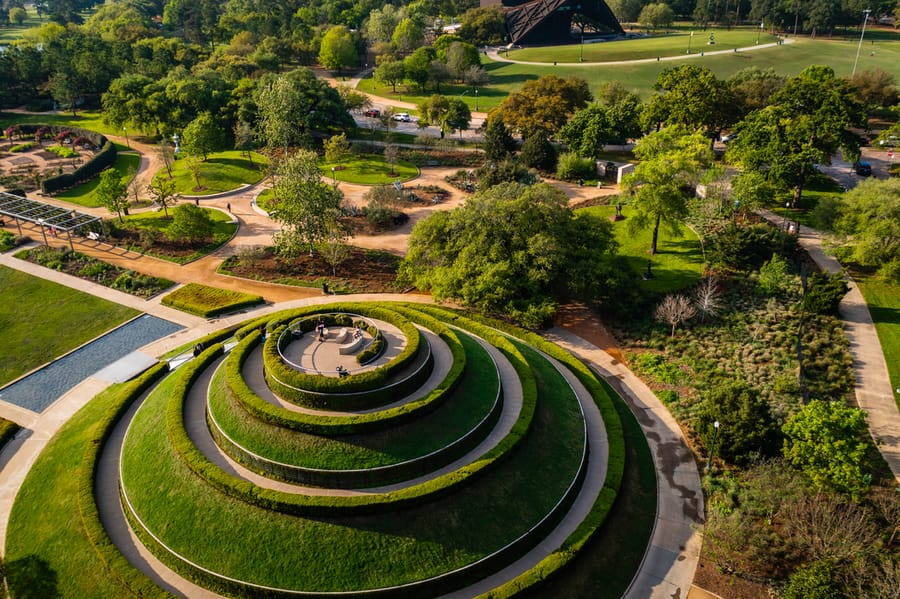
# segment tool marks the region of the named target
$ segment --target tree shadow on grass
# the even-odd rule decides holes
[[[11,595],[19,599],[53,599],[61,596],[58,584],[58,575],[50,566],[49,562],[35,555],[28,556],[15,560],[6,564],[6,573],[7,581]]]

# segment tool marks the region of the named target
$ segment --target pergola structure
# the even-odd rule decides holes
[[[22,235],[21,222],[25,221],[39,225],[44,239],[44,244],[47,245],[47,227],[51,229],[51,234],[66,232],[71,249],[74,251],[72,232],[78,233],[94,223],[101,222],[100,218],[92,215],[15,195],[0,191],[0,215],[11,218],[15,221],[19,234]]]

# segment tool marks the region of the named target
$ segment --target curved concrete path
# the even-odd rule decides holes
[[[644,63],[652,63],[666,61],[678,61],[688,59],[698,59],[709,56],[740,53],[774,47],[782,44],[778,42],[773,42],[728,50],[718,50],[712,51],[698,50],[689,54],[654,57],[652,58],[597,62],[583,62],[575,63],[569,62],[556,64],[552,62],[520,61],[501,56],[497,47],[488,51],[488,57],[495,61],[540,66],[588,67],[626,65]],[[790,44],[795,41],[791,38],[782,38],[783,44]],[[702,49],[706,44],[701,44]]]
[[[878,449],[891,469],[896,481],[900,484],[900,417],[886,362],[875,326],[864,298],[857,284],[851,278],[846,277],[850,290],[841,301],[839,308],[853,361],[855,380],[854,392],[858,406],[866,412],[870,433]],[[845,272],[842,265],[834,258],[826,254],[822,247],[823,233],[806,226],[801,226],[798,238],[800,244],[813,260],[824,272],[835,273]],[[760,210],[762,216],[773,225],[780,228],[784,223],[784,218],[768,210]]]
[[[704,521],[704,503],[699,471],[679,425],[649,387],[615,358],[570,331],[557,327],[549,331],[545,337],[579,357],[604,378],[625,401],[638,420],[650,446],[657,472],[657,515],[652,537],[640,569],[625,595],[633,599],[687,597],[699,559],[702,540],[699,530]]]

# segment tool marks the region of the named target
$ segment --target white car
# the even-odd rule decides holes
[[[397,113],[392,116],[392,119],[396,121],[409,122],[411,121],[410,115],[407,113]]]

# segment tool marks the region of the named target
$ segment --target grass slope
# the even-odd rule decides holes
[[[137,315],[137,311],[75,290],[55,283],[0,266],[0,305],[5,307],[0,313],[0,329],[4,333],[0,338],[0,383],[8,382],[60,355],[69,351]]]
[[[263,298],[259,296],[193,283],[188,284],[170,293],[162,298],[162,304],[193,314],[204,317],[211,317],[215,315],[230,312],[244,307],[263,303]]]
[[[322,162],[319,167],[324,179],[333,179],[337,181],[367,185],[389,184],[396,180],[407,181],[419,175],[419,171],[413,164],[399,160],[394,164],[393,175],[384,157],[376,154],[369,154],[365,155],[350,155],[338,165],[338,163]]]
[[[875,277],[868,277],[855,274],[854,276],[864,296],[876,328],[889,373],[892,389],[900,389],[900,285],[893,285]],[[900,393],[895,393],[894,396],[900,410]]]
[[[268,161],[263,155],[252,153],[252,161],[247,159],[241,151],[227,151],[209,155],[207,160],[200,163],[199,180],[202,188],[198,189],[193,174],[188,170],[185,160],[176,160],[172,167],[172,176],[175,182],[176,192],[186,195],[209,195],[233,190],[245,185],[258,183],[266,174]],[[169,176],[167,171],[164,167],[154,177]]]
[[[437,410],[408,424],[372,434],[329,437],[307,434],[264,423],[251,417],[235,402],[226,399],[223,386],[223,370],[217,372],[210,387],[210,407],[218,423],[229,436],[246,449],[275,461],[312,468],[333,469],[358,469],[384,466],[423,456],[448,445],[469,431],[487,415],[497,396],[499,381],[488,352],[470,336],[456,332],[467,354],[467,368],[458,386]]]
[[[534,358],[540,398],[532,430],[518,451],[489,474],[449,497],[421,507],[381,516],[317,520],[279,515],[221,496],[195,477],[175,455],[166,437],[162,416],[165,393],[153,394],[136,418],[128,438],[123,469],[129,495],[150,528],[175,549],[228,575],[271,585],[327,590],[352,589],[395,584],[436,574],[466,564],[512,540],[536,522],[557,501],[574,474],[581,451],[582,425],[573,394],[564,379],[546,360]],[[147,460],[153,460],[156,468],[146,469]]]
[[[88,207],[97,207],[103,205],[96,196],[95,192],[100,180],[98,176],[89,181],[72,189],[56,195],[57,199]],[[130,181],[132,170],[136,172],[140,162],[140,155],[132,152],[118,152],[116,161],[113,166],[119,174],[121,179],[126,183]]]

